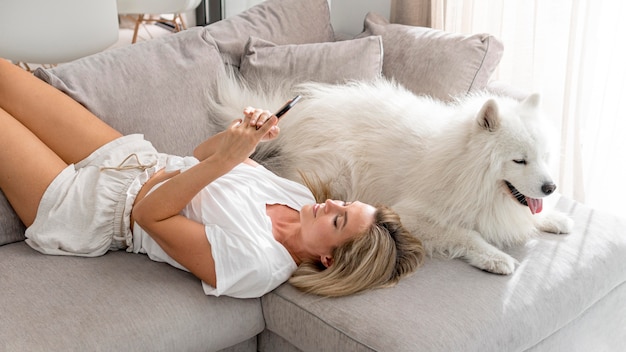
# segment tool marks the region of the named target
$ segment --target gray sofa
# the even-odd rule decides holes
[[[566,236],[544,234],[522,246],[507,249],[520,263],[514,275],[500,276],[482,272],[459,260],[429,258],[423,267],[395,287],[334,299],[303,295],[286,283],[258,300],[204,296],[200,282],[188,273],[138,255],[118,251],[90,259],[46,256],[32,250],[23,241],[24,228],[4,198],[0,194],[0,351],[475,351],[619,351],[626,343],[626,220],[600,212],[566,198],[553,196],[553,205],[574,218],[575,230]],[[335,41],[326,0],[269,0],[241,14],[209,26],[102,53],[35,73],[38,77],[67,93],[123,133],[141,132],[162,151],[183,155],[216,130],[207,123],[206,94],[214,94],[217,77],[226,63],[241,68],[245,74],[258,80],[288,78],[328,80],[363,79],[380,74],[397,79],[418,94],[430,94],[443,99],[481,89],[510,91],[489,81],[504,49],[497,39],[486,35],[463,36],[426,29],[388,24],[380,16],[369,14],[361,38]]]

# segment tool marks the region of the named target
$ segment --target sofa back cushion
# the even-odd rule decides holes
[[[295,44],[316,43],[334,41],[334,32],[330,20],[330,12],[327,0],[303,0],[299,1],[287,0],[267,0],[235,16],[227,18],[211,25],[207,26],[207,30],[214,39],[219,49],[233,65],[238,66],[246,44],[250,36],[254,36],[269,41],[278,45],[289,44]]]
[[[383,17],[374,13],[368,13],[364,23],[364,31],[358,37],[373,35],[382,35],[384,50],[383,73],[386,77],[394,79],[416,94],[423,94],[444,100],[450,100],[454,96],[466,94],[485,88],[490,78],[500,61],[503,51],[503,45],[499,40],[488,34],[465,35],[427,28],[396,24],[391,24]]]
[[[35,75],[72,97],[100,118],[124,134],[143,133],[160,151],[184,155],[190,153],[194,145],[202,141],[207,136],[202,126],[206,123],[205,92],[212,89],[216,79],[223,70],[222,60],[213,40],[203,30],[194,28],[174,35],[161,37],[145,42],[110,50],[48,70],[37,69]]]
[[[241,60],[240,73],[248,82],[261,84],[266,83],[268,89],[279,86],[287,81],[296,82],[313,81],[327,83],[342,83],[349,80],[370,80],[382,76],[383,54],[382,39],[378,36],[369,36],[358,39],[321,43],[280,45],[255,37],[251,37],[245,47],[245,51]]]

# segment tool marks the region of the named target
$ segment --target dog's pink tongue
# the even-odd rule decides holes
[[[526,201],[531,212],[534,214],[540,213],[542,210],[542,199],[536,199],[528,197],[526,197]]]

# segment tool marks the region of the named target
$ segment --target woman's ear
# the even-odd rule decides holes
[[[324,255],[326,256],[321,256],[320,260],[323,266],[327,268],[333,264],[333,257],[329,255]]]

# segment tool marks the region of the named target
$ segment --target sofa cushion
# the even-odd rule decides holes
[[[542,234],[527,243],[507,250],[520,263],[513,275],[496,275],[481,271],[460,260],[430,259],[416,273],[400,282],[396,287],[371,291],[343,298],[327,299],[302,294],[286,283],[262,298],[267,329],[302,350],[359,351],[523,351],[543,343],[556,332],[584,330],[586,336],[578,340],[599,341],[594,336],[609,337],[600,344],[608,350],[622,346],[625,340],[623,319],[626,306],[615,307],[615,317],[593,321],[596,302],[623,302],[626,298],[626,237],[623,233],[626,220],[602,213],[566,198],[559,198],[556,207],[574,219],[574,231],[568,235]],[[572,329],[570,323],[585,319],[587,324]],[[573,343],[565,341],[567,347]]]
[[[226,18],[207,27],[207,30],[214,39],[219,49],[233,65],[238,66],[246,44],[251,35],[278,44],[298,44],[334,41],[334,33],[330,20],[330,12],[327,0],[308,0],[304,1],[282,0],[267,0],[233,17]]]
[[[381,36],[370,36],[359,39],[333,42],[293,45],[278,45],[252,36],[246,45],[244,55],[241,61],[240,74],[250,82],[283,82],[288,79],[298,82],[307,81],[314,81],[328,83],[340,83],[346,80],[367,80],[376,78],[382,74],[383,54]]]
[[[251,339],[263,330],[264,322],[259,299],[236,299],[228,297],[209,297],[204,294],[200,281],[192,275],[165,264],[152,261],[145,255],[122,252],[110,252],[98,258],[67,257],[41,255],[22,242],[2,246],[0,258],[0,295],[2,302],[0,325],[0,351],[215,351]]]
[[[490,78],[500,61],[503,51],[503,45],[499,40],[488,34],[463,35],[429,28],[395,24],[390,24],[384,17],[370,12],[365,19],[363,32],[358,37],[370,35],[382,35],[384,50],[383,74],[398,81],[416,94],[425,94],[444,100],[451,100],[452,96],[464,94],[485,88]]]
[[[24,232],[26,228],[20,220],[1,190],[0,191],[0,246],[18,241],[25,240]]]
[[[143,133],[147,140],[151,141],[159,151],[181,155],[189,155],[195,146],[204,140],[210,133],[207,123],[207,110],[205,103],[217,80],[224,70],[223,61],[212,38],[202,28],[194,28],[170,36],[166,36],[128,46],[110,50],[65,64],[49,70],[37,69],[35,75],[64,92],[79,102],[103,120],[124,134]]]

